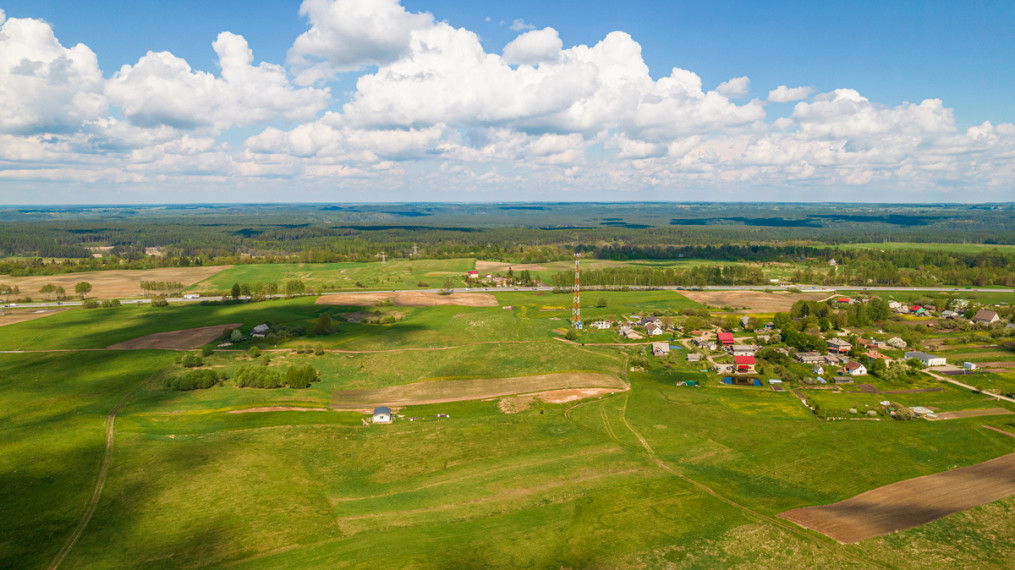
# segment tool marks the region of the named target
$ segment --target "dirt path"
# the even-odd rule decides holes
[[[1004,415],[1011,415],[1015,413],[1005,408],[989,408],[985,409],[974,409],[946,412],[939,412],[935,413],[936,417],[932,419],[928,417],[927,419],[933,421],[957,419],[972,417]]]
[[[981,427],[1000,433],[1006,435],[1010,437],[1015,438],[1015,434],[995,427],[986,425],[982,425]]]
[[[939,380],[950,383],[954,385],[968,389],[973,391],[977,391],[996,399],[1015,403],[1015,399],[996,394],[988,394],[973,386],[949,378],[928,370],[925,370],[926,373]]]
[[[47,568],[51,570],[56,570],[71,551],[91,520],[97,508],[106,479],[112,463],[115,434],[114,429],[115,418],[118,412],[142,386],[149,382],[150,378],[146,378],[123,397],[109,413],[105,421],[105,452],[93,493],[77,526]]]

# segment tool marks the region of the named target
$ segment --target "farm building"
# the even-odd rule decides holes
[[[718,332],[718,342],[724,346],[732,346],[735,341],[732,333],[726,332]]]
[[[755,360],[754,356],[734,356],[736,367],[738,373],[751,373],[755,372]]]
[[[964,362],[962,367],[966,370],[972,371],[977,369],[977,365],[975,363],[971,362]]]
[[[670,347],[668,342],[652,342],[652,352],[654,356],[660,357],[668,355],[670,351]]]
[[[750,355],[753,356],[758,348],[753,345],[748,345],[734,344],[732,347],[732,352],[734,356],[746,356]]]
[[[904,358],[907,360],[915,358],[920,361],[923,365],[928,367],[935,366],[942,366],[946,364],[946,358],[932,355],[922,352],[915,351],[905,352]]]
[[[264,338],[266,334],[270,329],[270,327],[267,323],[263,323],[254,327],[251,331],[251,336],[254,338]]]
[[[826,341],[829,352],[842,353],[847,353],[852,348],[851,344],[838,338],[833,338]]]
[[[604,320],[600,320],[598,321],[594,321],[591,325],[592,328],[599,329],[609,329],[612,325],[612,321]]]
[[[798,361],[805,364],[810,364],[824,362],[825,360],[824,356],[817,352],[797,352],[795,356]]]
[[[372,419],[372,423],[383,424],[392,423],[392,414],[390,408],[386,407],[379,407],[374,409]]]
[[[991,324],[1000,320],[997,312],[992,310],[980,309],[974,316],[972,320],[974,323]]]
[[[844,369],[846,373],[852,376],[863,375],[867,375],[867,370],[865,366],[859,363],[854,361],[850,361],[845,365]]]

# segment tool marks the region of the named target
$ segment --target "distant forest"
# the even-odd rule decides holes
[[[588,257],[614,260],[691,258],[724,261],[815,261],[815,267],[833,257],[848,266],[845,273],[812,275],[817,279],[847,279],[846,283],[886,283],[922,279],[922,273],[952,283],[1001,284],[1012,277],[1015,255],[1002,249],[958,254],[934,245],[948,243],[1015,244],[1015,204],[958,205],[782,204],[713,203],[543,203],[535,204],[210,205],[0,208],[0,274],[27,275],[89,270],[245,263],[375,261],[382,252],[389,258],[443,258],[470,257],[528,263],[570,259],[577,251]],[[842,249],[838,245],[873,242],[914,242],[927,244],[925,248],[904,250]],[[731,273],[727,281],[740,283],[758,277]],[[700,274],[693,281],[714,277]]]

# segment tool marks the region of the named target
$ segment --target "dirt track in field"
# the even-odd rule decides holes
[[[510,268],[515,273],[525,270],[534,271],[545,271],[547,267],[536,264],[514,264],[502,262],[482,261],[476,261],[476,270],[482,274],[491,273],[505,272]]]
[[[941,473],[910,479],[880,487],[835,504],[795,509],[779,513],[777,516],[826,535],[842,543],[850,543],[919,526],[951,514],[1008,497],[1015,494],[1015,452],[989,461],[967,467]]]
[[[252,413],[283,411],[330,411],[326,408],[291,407],[281,406],[271,406],[267,407],[259,407],[228,411],[229,414]]]
[[[140,286],[141,280],[148,281],[181,282],[185,287],[203,280],[231,266],[202,266],[181,268],[164,268],[148,270],[119,270],[84,272],[46,276],[18,277],[0,276],[0,282],[16,285],[21,289],[21,296],[29,296],[37,300],[46,300],[46,296],[39,293],[40,288],[47,284],[51,284],[64,287],[68,296],[72,298],[77,298],[74,292],[75,284],[79,282],[89,282],[93,288],[85,297],[103,299],[143,296],[143,292]]]
[[[1005,408],[989,408],[985,409],[975,409],[936,413],[936,420],[945,420],[984,416],[1007,415],[1011,415],[1015,413]]]
[[[627,391],[627,387],[616,375],[591,373],[557,373],[509,378],[437,381],[425,381],[379,389],[338,391],[333,392],[331,407],[335,409],[359,409],[365,407],[383,405],[394,406],[427,404],[480,399],[537,392],[583,388],[604,388],[610,391]]]
[[[394,305],[400,306],[415,307],[445,305],[453,305],[477,307],[494,307],[499,305],[494,295],[483,293],[455,293],[448,295],[441,295],[436,293],[420,291],[398,291],[396,292],[346,293],[324,295],[318,298],[314,304],[321,305],[362,306],[375,306],[379,303],[390,300]]]
[[[234,329],[240,327],[243,323],[231,323],[152,334],[111,345],[106,348],[119,350],[140,349],[154,349],[187,350],[198,348],[222,336],[225,329]]]
[[[49,309],[43,310],[35,309],[11,313],[7,308],[4,315],[0,317],[0,326],[4,326],[34,320],[61,312],[67,309]]]
[[[829,292],[793,294],[785,293],[768,293],[760,291],[680,291],[681,294],[695,302],[713,306],[729,306],[734,308],[734,313],[772,313],[789,311],[793,304],[798,300],[816,301],[828,298]]]

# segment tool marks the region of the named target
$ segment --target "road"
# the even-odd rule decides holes
[[[1015,288],[966,288],[944,287],[832,287],[813,285],[759,286],[711,286],[695,287],[673,286],[628,286],[629,290],[720,291],[784,291],[790,288],[796,288],[803,292],[820,292],[834,294],[838,291],[901,291],[924,292],[976,292],[1015,293]],[[546,286],[533,287],[473,288],[458,288],[453,291],[466,293],[481,292],[494,292],[533,291],[552,292],[555,288]],[[1,308],[72,307],[82,305],[82,300],[3,304]],[[353,294],[370,294],[388,292],[422,292],[439,293],[441,289],[384,289],[379,290],[335,291],[321,293],[321,295],[332,293]],[[177,297],[167,299],[172,303],[199,303],[203,301],[216,301],[228,299],[225,297],[213,296],[193,298]],[[139,299],[120,299],[121,304],[146,304],[152,302],[149,297]],[[609,289],[586,286],[584,291],[605,291]],[[285,298],[283,294],[270,296],[274,298]]]

